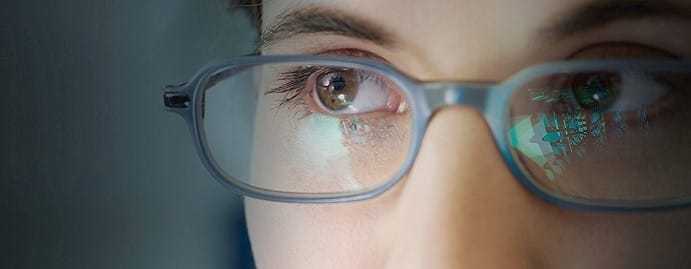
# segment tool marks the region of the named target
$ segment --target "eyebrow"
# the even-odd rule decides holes
[[[679,5],[668,0],[596,0],[574,9],[561,16],[556,23],[552,23],[549,27],[545,27],[541,32],[545,36],[555,39],[561,39],[604,27],[615,22],[625,20],[640,20],[650,18],[670,18],[686,20],[691,20],[691,7]]]
[[[394,34],[388,31],[383,27],[375,23],[348,13],[344,11],[328,9],[320,7],[312,6],[288,12],[278,16],[277,22],[262,32],[257,51],[259,51],[279,41],[288,39],[296,35],[303,34],[309,34],[326,33],[354,38],[371,42],[378,45],[390,47],[395,45]]]

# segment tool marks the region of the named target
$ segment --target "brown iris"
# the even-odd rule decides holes
[[[358,92],[358,80],[355,71],[351,70],[341,70],[339,71],[332,71],[321,75],[317,77],[317,94],[322,105],[327,109],[333,111],[340,111],[349,108]]]

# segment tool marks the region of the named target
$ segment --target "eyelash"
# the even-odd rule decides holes
[[[271,89],[264,93],[266,95],[278,94],[283,95],[274,108],[276,109],[288,106],[287,107],[292,109],[302,107],[306,109],[296,109],[296,113],[305,113],[298,116],[301,118],[305,117],[315,112],[313,106],[305,99],[306,95],[312,96],[312,90],[307,87],[310,80],[322,74],[338,71],[334,68],[309,66],[300,66],[279,73],[278,80],[282,84]],[[334,55],[352,57],[360,57],[372,59],[382,59],[371,53],[355,49],[341,49],[322,52],[316,55]],[[359,73],[361,81],[373,78],[365,74]],[[384,83],[375,78],[375,83]]]
[[[290,104],[293,108],[297,106],[303,106],[307,105],[302,97],[304,97],[307,82],[313,74],[318,71],[318,67],[299,67],[292,70],[281,72],[279,75],[278,81],[283,82],[279,86],[271,89],[263,94],[267,95],[278,94],[283,96],[278,102],[275,108],[280,108]],[[304,110],[308,113],[312,112],[309,110]]]

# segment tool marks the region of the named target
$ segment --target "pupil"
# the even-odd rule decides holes
[[[345,109],[349,107],[357,94],[357,86],[358,82],[353,80],[354,75],[352,70],[345,70],[341,71],[336,71],[325,74],[318,78],[319,83],[317,88],[319,100],[326,108],[332,111],[337,111]]]
[[[612,96],[612,81],[608,76],[602,75],[590,76],[582,85],[576,85],[575,93],[578,103],[584,108],[601,110],[606,108],[612,100],[610,100]]]
[[[346,83],[345,79],[341,76],[335,76],[337,77],[333,77],[333,78],[330,82],[331,87],[332,91],[337,92],[339,92],[345,89],[346,87]]]

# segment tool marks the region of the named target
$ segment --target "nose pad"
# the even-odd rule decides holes
[[[505,268],[530,268],[541,267],[536,250],[541,243],[538,231],[548,229],[540,214],[544,204],[529,193],[514,179],[499,154],[483,116],[474,108],[454,105],[438,109],[431,120],[415,163],[401,186],[397,214],[406,231],[400,233],[403,237],[393,261],[400,259],[431,268]]]

